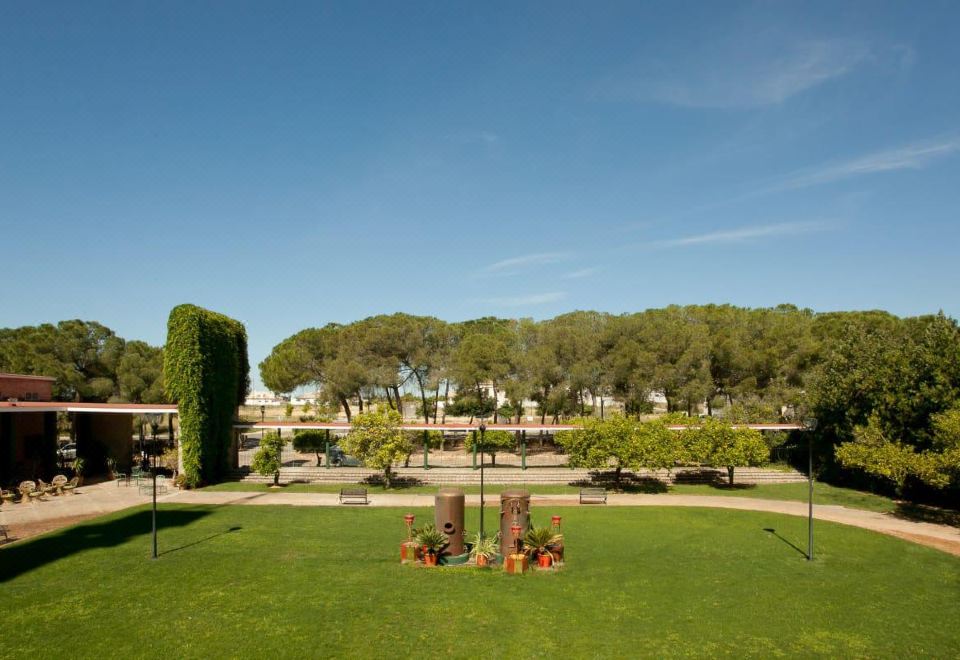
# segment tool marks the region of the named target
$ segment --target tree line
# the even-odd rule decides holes
[[[652,412],[651,393],[662,395],[668,411],[721,417],[729,422],[819,419],[816,444],[818,470],[835,478],[844,465],[902,490],[908,484],[957,489],[960,419],[960,334],[956,321],[941,314],[902,318],[880,311],[818,313],[790,305],[754,309],[723,305],[669,307],[619,315],[581,310],[541,321],[487,317],[458,323],[400,313],[374,316],[356,322],[304,329],[279,343],[259,366],[263,382],[278,393],[305,386],[317,386],[328,404],[341,408],[350,419],[352,403],[362,410],[376,399],[403,413],[401,391],[418,398],[418,415],[426,421],[443,421],[443,413],[520,419],[524,400],[535,401],[541,421],[578,417],[607,417],[603,402],[612,398],[629,416]],[[450,405],[440,408],[452,389],[456,393]],[[497,393],[504,394],[507,404],[497,407]],[[850,444],[837,454],[835,446]]]

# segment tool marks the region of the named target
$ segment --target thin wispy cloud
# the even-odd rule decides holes
[[[923,141],[884,151],[880,151],[850,160],[794,173],[770,188],[766,192],[801,188],[832,183],[841,180],[866,175],[908,169],[920,169],[938,159],[946,157],[960,150],[960,137],[949,137],[936,140]]]
[[[837,161],[795,171],[786,175],[763,182],[755,182],[753,187],[737,195],[692,207],[681,213],[673,215],[673,220],[696,215],[719,208],[777,193],[830,184],[853,178],[911,169],[920,169],[960,151],[960,137],[949,136],[935,139],[918,141],[898,147],[875,152],[844,161]]]
[[[598,272],[599,268],[595,267],[586,267],[566,273],[560,277],[561,279],[572,280],[586,278]]]
[[[504,259],[483,267],[478,274],[487,276],[512,274],[538,266],[558,263],[569,259],[571,254],[563,252],[551,252],[547,253],[533,253]]]
[[[491,305],[509,307],[519,307],[531,305],[537,305],[560,301],[566,297],[566,292],[546,292],[516,296],[498,297],[484,299],[483,302]]]
[[[792,97],[829,81],[846,75],[873,57],[872,49],[863,41],[852,39],[796,40],[777,33],[765,33],[758,36],[751,34],[734,35],[722,41],[706,42],[698,49],[674,54],[668,53],[642,60],[633,72],[623,72],[601,85],[605,95],[644,101],[653,101],[691,108],[748,108],[780,104]]]
[[[453,142],[461,144],[475,144],[494,145],[499,144],[502,140],[500,135],[492,131],[484,130],[479,131],[465,132],[447,135],[447,139]]]
[[[656,241],[648,245],[658,248],[667,248],[710,244],[741,243],[764,238],[796,235],[825,230],[826,224],[818,222],[796,222],[794,223],[782,223],[738,228],[727,230],[721,230],[671,239]]]

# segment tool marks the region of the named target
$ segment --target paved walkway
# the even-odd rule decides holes
[[[46,501],[3,506],[0,510],[0,523],[9,526],[12,537],[21,539],[74,523],[78,521],[149,502],[150,495],[140,495],[136,487],[118,487],[112,482],[80,487],[78,494],[50,497]],[[960,529],[944,525],[906,520],[890,515],[832,505],[814,505],[815,519],[850,525],[898,537],[960,556]],[[806,517],[808,503],[802,502],[719,496],[624,494],[609,494],[608,506],[670,506],[703,507],[758,511]],[[157,501],[185,504],[284,505],[301,506],[340,506],[337,493],[242,492],[200,491],[175,491],[160,497]],[[414,508],[434,506],[433,494],[374,494],[370,495],[370,506]],[[577,495],[556,495],[534,495],[531,503],[536,506],[578,506]],[[466,495],[467,505],[479,506],[479,495]],[[497,505],[497,495],[487,499],[488,505]]]

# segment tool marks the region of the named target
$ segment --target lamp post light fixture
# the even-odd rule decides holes
[[[479,426],[480,435],[479,444],[481,461],[480,468],[481,477],[480,488],[480,524],[479,532],[481,538],[485,538],[484,517],[484,507],[485,503],[484,490],[484,440],[486,425],[482,420]]]
[[[262,424],[265,420],[265,412],[266,406],[264,405],[260,405],[261,421]]]
[[[813,556],[813,492],[814,488],[813,479],[813,466],[812,447],[813,437],[812,432],[816,430],[818,422],[816,418],[803,419],[804,430],[809,433],[808,438],[808,543],[807,560],[812,562]]]

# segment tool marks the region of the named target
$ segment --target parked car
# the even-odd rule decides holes
[[[357,467],[361,466],[360,461],[356,458],[345,453],[342,448],[337,445],[332,445],[330,448],[330,462],[332,466],[349,467]]]
[[[76,445],[75,443],[68,443],[61,446],[58,450],[58,454],[62,462],[63,461],[70,461],[75,460],[77,456]]]

